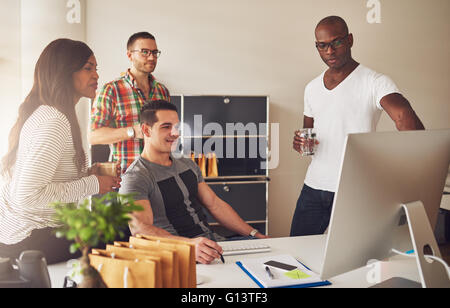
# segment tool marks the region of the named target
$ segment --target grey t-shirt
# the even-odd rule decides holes
[[[192,160],[184,158],[178,159],[172,158],[172,166],[163,166],[148,161],[141,156],[133,162],[122,177],[121,187],[118,193],[125,194],[135,193],[134,200],[149,200],[153,212],[154,220],[153,225],[163,229],[174,235],[192,238],[200,236],[219,241],[225,239],[217,234],[212,232],[207,222],[203,207],[198,198],[198,184],[205,181],[199,168]]]

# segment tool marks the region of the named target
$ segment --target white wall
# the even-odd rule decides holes
[[[34,70],[35,65],[43,49],[52,41],[59,38],[67,38],[84,41],[85,37],[85,20],[80,20],[80,23],[69,23],[67,20],[67,15],[71,10],[65,5],[69,2],[65,0],[21,0],[21,32],[22,78],[23,98],[29,93],[33,84]],[[80,10],[81,16],[85,16],[84,12],[85,6],[84,1],[80,1]]]
[[[85,41],[86,31],[86,26],[85,13],[86,5],[85,0],[70,1],[66,0],[21,0],[21,47],[22,51],[21,55],[22,59],[22,99],[26,97],[31,89],[33,84],[34,74],[34,67],[43,49],[52,41],[59,38],[69,38],[75,40]],[[77,113],[82,131],[82,138],[85,150],[88,150],[87,135],[88,119],[90,107],[88,99],[82,99],[76,106]],[[79,11],[80,20],[73,18]]]
[[[17,115],[17,108],[21,99],[21,60],[20,27],[20,1],[14,0],[0,0],[0,92],[0,104],[1,108],[0,117],[0,156],[6,154],[8,146],[8,137],[9,131],[16,119]]]
[[[79,23],[69,23],[67,16],[74,7],[68,0],[0,0],[0,81],[0,102],[4,108],[0,114],[0,157],[7,152],[7,140],[10,129],[16,120],[19,106],[31,89],[33,83],[35,63],[43,50],[52,40],[59,38],[69,38],[84,41],[86,23],[84,18],[86,5],[84,0],[71,2],[80,4],[80,13],[81,19]],[[77,111],[80,122],[80,126],[85,128],[83,132],[83,142],[87,150],[87,132],[89,109],[89,100],[82,100],[77,106]]]

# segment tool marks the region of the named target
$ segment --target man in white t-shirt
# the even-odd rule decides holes
[[[291,236],[322,234],[328,227],[334,195],[337,188],[339,168],[346,136],[350,133],[374,132],[383,110],[390,116],[395,123],[398,130],[409,130],[424,129],[423,125],[408,102],[400,93],[396,85],[389,77],[378,73],[358,63],[352,58],[351,51],[353,44],[353,36],[348,30],[347,24],[342,18],[335,16],[329,16],[320,21],[315,30],[316,42],[316,47],[322,59],[329,68],[306,86],[304,100],[304,128],[314,128],[317,136],[317,147],[307,172],[303,188],[298,200],[291,227]],[[305,141],[295,132],[293,148],[301,154],[301,144]]]

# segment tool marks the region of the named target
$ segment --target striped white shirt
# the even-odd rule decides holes
[[[99,192],[99,184],[95,175],[87,176],[87,159],[82,174],[79,174],[75,163],[75,151],[69,122],[66,116],[53,107],[47,106],[40,106],[26,121],[21,132],[16,162],[12,172],[12,177],[5,180],[0,190],[0,243],[9,245],[17,243],[28,237],[33,230],[58,226],[53,218],[54,211],[48,204],[57,201],[68,203],[81,201],[89,196]]]

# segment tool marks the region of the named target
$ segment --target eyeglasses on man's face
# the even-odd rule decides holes
[[[337,38],[331,42],[327,43],[323,42],[316,42],[316,48],[320,51],[327,51],[330,46],[333,50],[343,47],[345,40],[349,35],[348,33],[347,35],[341,38]]]
[[[139,52],[142,57],[150,57],[148,56],[152,55],[156,58],[159,58],[160,54],[161,56],[161,51],[156,49],[156,50],[145,49],[142,49],[138,50],[132,50],[129,52]]]

